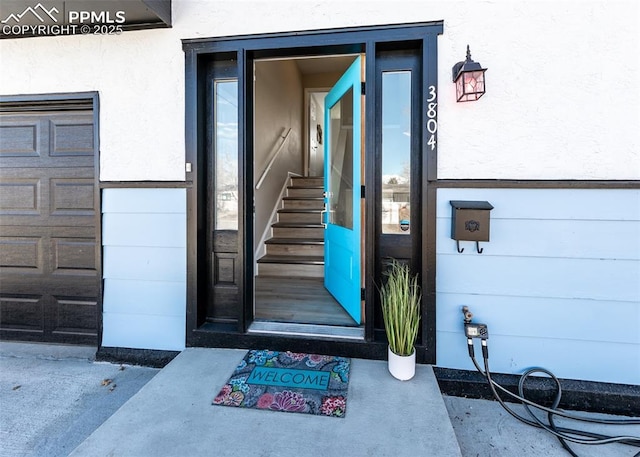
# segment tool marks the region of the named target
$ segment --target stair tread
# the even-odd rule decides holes
[[[317,223],[292,222],[277,222],[272,224],[272,227],[281,228],[316,228],[314,229],[320,228],[324,228],[323,224]]]
[[[300,256],[280,255],[268,254],[259,259],[258,258],[258,263],[267,263],[290,264],[301,264],[324,265],[324,256]]]
[[[265,244],[286,244],[299,245],[320,244],[324,244],[324,238],[292,238],[274,237],[265,241]]]
[[[297,208],[282,208],[278,210],[278,212],[289,213],[319,213],[323,210],[319,209],[315,209]]]
[[[310,200],[315,201],[320,200],[324,200],[324,197],[319,197],[301,196],[287,196],[283,197],[283,200]]]

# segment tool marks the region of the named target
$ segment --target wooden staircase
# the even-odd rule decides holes
[[[286,196],[282,200],[281,207],[278,211],[277,221],[271,225],[272,237],[265,241],[266,249],[266,254],[258,260],[258,270],[259,276],[302,277],[324,277],[324,228],[321,222],[321,215],[324,205],[322,177],[292,177],[287,188]]]

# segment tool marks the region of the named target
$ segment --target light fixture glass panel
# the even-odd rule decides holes
[[[462,102],[478,100],[485,92],[484,75],[484,71],[473,71],[471,72],[463,72],[455,82],[456,86],[456,97],[457,101]]]

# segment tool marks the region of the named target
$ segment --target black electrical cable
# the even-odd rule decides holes
[[[533,368],[526,371],[521,377],[518,386],[518,392],[521,397],[525,397],[524,386],[526,380],[531,374],[539,372],[546,374],[554,381],[557,389],[556,394],[552,403],[551,409],[556,410],[559,405],[562,393],[561,385],[557,377],[548,370],[539,368]],[[560,434],[555,435],[563,447],[568,452],[574,457],[579,457],[564,438]],[[548,411],[547,416],[550,428],[557,433],[559,431],[554,422],[554,414]],[[529,405],[523,403],[523,406],[528,413],[534,418],[536,422],[540,422],[538,419],[531,410]]]
[[[570,453],[572,457],[580,457],[575,452],[570,446],[565,439],[560,436],[556,436],[559,441],[565,450]],[[558,432],[558,430],[556,426],[554,420],[553,415],[552,413],[548,413],[547,418],[550,426],[554,431]],[[554,400],[554,408],[557,406]],[[524,407],[528,409],[528,406]]]
[[[509,414],[525,424],[544,429],[555,436],[566,450],[574,457],[579,457],[567,442],[591,445],[617,443],[640,447],[640,438],[632,436],[608,436],[576,429],[557,427],[553,419],[554,415],[578,421],[610,425],[640,425],[640,419],[597,419],[576,415],[557,409],[561,399],[562,391],[559,379],[551,372],[542,368],[533,368],[526,371],[520,378],[517,395],[503,387],[492,379],[489,367],[488,344],[486,339],[482,339],[482,350],[484,362],[484,371],[480,366],[475,357],[475,349],[472,337],[467,339],[470,358],[478,372],[486,378],[494,397]],[[551,409],[525,398],[524,387],[526,379],[534,373],[543,373],[551,377],[557,388]],[[514,411],[507,405],[498,392],[498,390],[520,402],[533,420],[530,420]],[[533,413],[531,407],[547,413],[550,425],[546,424]],[[640,457],[639,451],[634,457]]]
[[[496,388],[500,389],[504,393],[524,403],[538,408],[546,412],[551,412],[556,415],[561,416],[566,418],[601,424],[614,425],[640,425],[640,418],[635,419],[604,419],[590,418],[576,415],[560,410],[555,410],[545,407],[513,393],[492,380]],[[540,368],[533,368],[521,375],[521,379],[528,377],[533,371],[542,370],[549,373],[552,377],[556,379],[556,386],[560,388],[559,380],[551,373],[544,369]],[[480,366],[476,360],[473,352],[470,352],[472,361],[480,374],[487,378],[487,375]],[[473,340],[468,339],[468,344],[473,347]],[[488,352],[488,345],[485,350]],[[469,351],[473,351],[472,347]]]

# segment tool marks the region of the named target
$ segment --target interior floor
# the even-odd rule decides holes
[[[255,277],[255,319],[265,321],[323,325],[357,327],[358,325],[324,287],[323,278],[294,278],[259,276]]]

